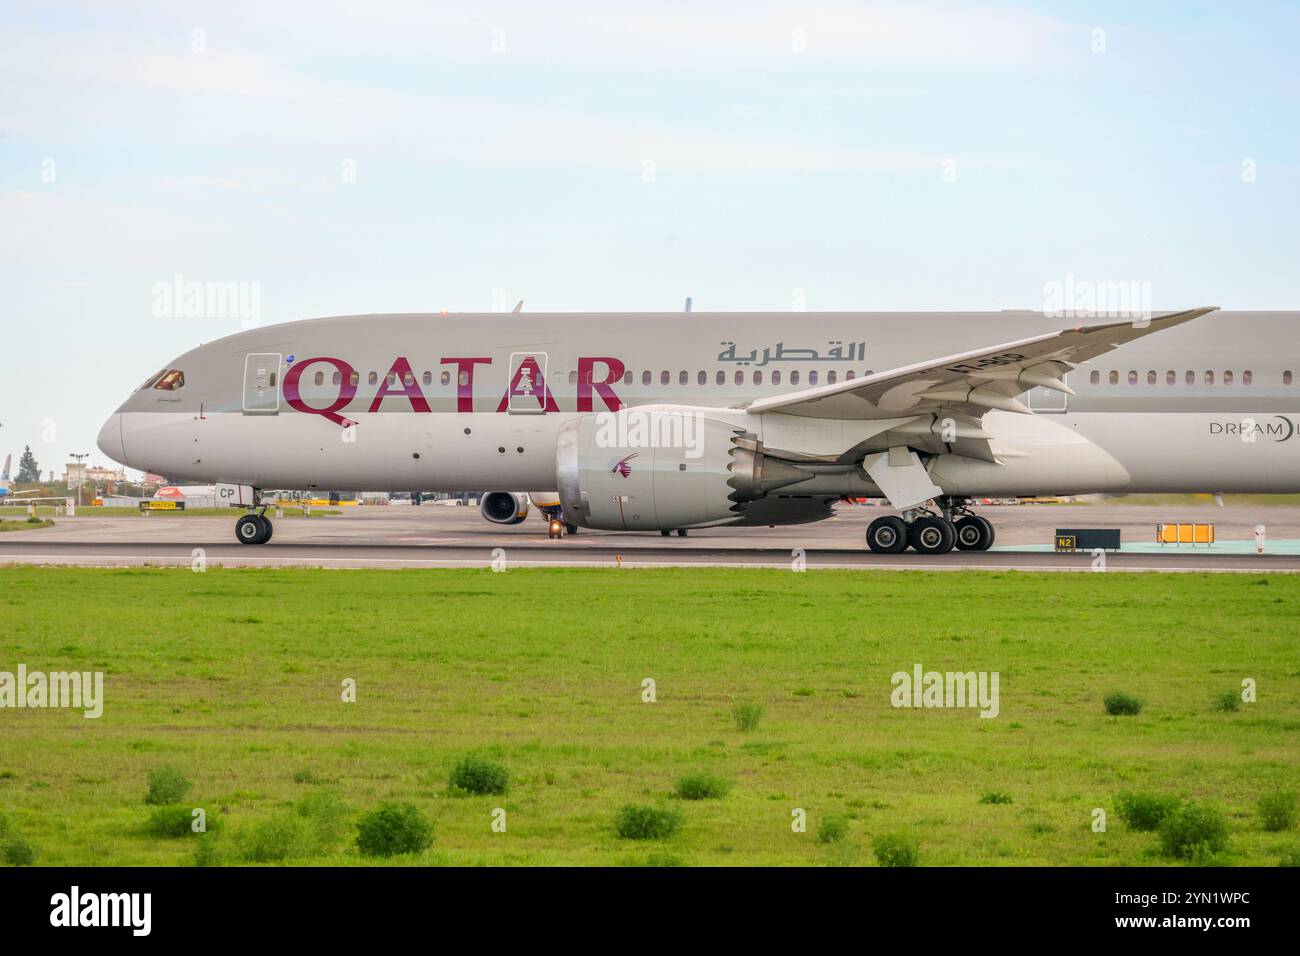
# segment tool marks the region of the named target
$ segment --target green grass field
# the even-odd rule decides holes
[[[1230,834],[1222,865],[1274,865],[1300,842],[1296,831],[1267,832],[1254,807],[1261,794],[1297,788],[1300,764],[1300,578],[1289,576],[764,571],[735,569],[434,571],[72,569],[0,567],[0,671],[103,670],[106,703],[98,721],[67,710],[0,709],[0,812],[46,864],[191,864],[200,845],[215,863],[279,857],[295,863],[363,863],[353,843],[355,816],[388,800],[414,803],[436,825],[433,847],[396,862],[427,864],[874,864],[872,838],[902,832],[918,841],[921,865],[1163,865],[1154,833],[1132,832],[1114,811],[1116,793],[1137,790],[1205,801],[1225,814]],[[1000,715],[986,720],[970,709],[893,709],[890,676],[919,662],[927,669],[1000,672]],[[149,770],[173,765],[194,783],[185,805],[204,808],[221,829],[209,838],[152,836],[144,797]],[[446,788],[452,764],[471,752],[507,765],[512,779],[506,796],[456,796]],[[681,828],[666,840],[628,840],[614,833],[614,814],[628,802],[680,809]],[[329,839],[302,839],[294,804],[324,791],[338,794],[343,828]],[[686,801],[671,795],[677,779],[700,770],[733,784],[722,798]],[[1223,711],[1213,703],[1245,678],[1257,681],[1259,701]],[[1146,702],[1138,716],[1108,717],[1101,699],[1119,689]],[[739,730],[732,711],[739,701],[764,708],[756,728]],[[841,840],[817,841],[827,817],[847,823]],[[1109,811],[1106,833],[1091,830],[1094,807]],[[807,833],[791,832],[792,809],[806,811]],[[341,701],[342,681],[356,680],[356,703]],[[657,701],[642,702],[645,678],[656,681]],[[497,807],[506,810],[506,832],[491,827]]]

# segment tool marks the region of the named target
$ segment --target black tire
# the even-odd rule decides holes
[[[671,530],[661,530],[660,532],[661,536],[668,537],[672,534]]]
[[[908,544],[907,526],[899,517],[891,515],[878,518],[871,522],[866,533],[866,542],[872,552],[884,554],[897,554],[905,550]]]
[[[577,535],[579,532],[578,526],[571,524],[565,524],[565,530],[568,535]]]
[[[269,519],[264,516],[260,516],[265,526],[265,533],[261,543],[265,544],[271,540],[273,533],[273,525],[270,519]]]
[[[249,514],[243,516],[237,520],[235,531],[237,540],[242,544],[249,545],[256,545],[264,543],[267,532],[264,527],[264,520],[260,515]]]
[[[987,551],[993,542],[994,533],[993,526],[988,520],[976,515],[967,515],[958,520],[955,525],[956,539],[956,546],[959,550],[968,551]]]
[[[919,553],[929,555],[943,554],[952,550],[956,541],[956,535],[953,525],[943,518],[926,515],[914,520],[908,530],[909,544]]]
[[[678,529],[676,534],[680,537],[687,537],[688,533],[687,529]]]

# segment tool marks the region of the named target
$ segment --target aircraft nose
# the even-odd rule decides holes
[[[97,446],[107,457],[123,465],[127,464],[124,447],[122,420],[122,413],[113,413],[103,425],[97,437]]]

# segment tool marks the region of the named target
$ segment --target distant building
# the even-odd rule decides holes
[[[81,463],[72,462],[67,465],[63,478],[64,482],[70,486],[86,481],[96,484],[110,482],[123,482],[127,480],[124,468],[113,468],[99,465],[87,466]]]

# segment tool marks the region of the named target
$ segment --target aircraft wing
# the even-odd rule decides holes
[[[1031,413],[1016,397],[1033,387],[1041,387],[1072,393],[1061,377],[1079,363],[1087,361],[1130,341],[1191,320],[1216,310],[1209,307],[1155,316],[1145,323],[1123,320],[1065,329],[862,377],[753,401],[744,407],[752,413],[777,412],[799,416],[838,419],[894,419],[911,415],[940,414],[979,418],[991,409]]]

